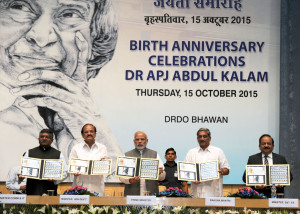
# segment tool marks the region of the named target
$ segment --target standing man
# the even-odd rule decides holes
[[[219,165],[219,169],[220,179],[203,182],[192,182],[191,187],[191,194],[195,197],[202,197],[200,198],[209,197],[221,197],[223,194],[223,176],[229,174],[230,167],[225,155],[223,151],[219,148],[210,145],[211,137],[211,133],[209,129],[205,128],[200,128],[197,132],[197,139],[200,147],[192,148],[187,154],[185,160],[187,162],[192,162],[196,163],[209,161],[218,160]]]
[[[66,162],[62,153],[51,146],[51,145],[53,141],[53,131],[49,129],[44,129],[40,131],[39,138],[39,142],[40,146],[31,149],[25,153],[24,157],[29,157],[43,159],[60,159],[64,160],[64,162],[63,181],[67,176],[67,169]],[[47,194],[47,190],[54,190],[54,195],[57,195],[57,189],[58,183],[62,182],[51,179],[45,180],[40,180],[27,178],[26,190],[26,194],[29,195],[40,195]]]
[[[274,148],[274,142],[273,138],[269,135],[267,134],[263,134],[259,139],[259,148],[261,152],[251,156],[248,159],[247,165],[258,165],[263,164],[268,165],[283,164],[287,164],[286,158],[278,154],[272,152]],[[251,187],[257,191],[257,192],[262,193],[267,197],[270,198],[271,196],[271,187],[269,186],[261,185],[259,186]],[[284,193],[284,186],[277,185],[277,193]],[[243,181],[246,182],[246,176],[244,171],[243,177]],[[291,173],[290,177],[292,181],[293,177]]]
[[[187,193],[188,193],[188,189],[187,182],[178,180],[177,168],[177,164],[175,161],[176,158],[177,160],[176,150],[175,152],[174,148],[168,148],[165,153],[165,158],[167,161],[164,165],[166,176],[164,180],[160,182],[160,185],[166,186],[166,188],[173,187],[177,187]]]
[[[146,158],[155,158],[159,159],[160,163],[159,172],[159,181],[164,180],[166,175],[164,170],[163,169],[163,165],[161,159],[156,151],[147,148],[148,139],[146,134],[143,132],[139,131],[135,133],[133,142],[134,140],[135,149],[129,151],[125,153],[125,156],[131,157]],[[158,185],[158,181],[156,180],[146,180],[142,179],[138,176],[129,179],[121,178],[120,179],[121,182],[125,183],[125,190],[124,194],[125,196],[130,195],[143,195],[144,192],[149,191],[151,195],[159,192]]]
[[[107,150],[105,146],[95,141],[96,133],[96,127],[91,124],[85,124],[82,128],[81,132],[84,142],[79,143],[75,145],[71,151],[70,155],[70,159],[75,158],[83,159],[88,160],[101,160],[107,157]],[[74,174],[73,186],[78,185],[82,185],[90,191],[99,193],[99,196],[104,196],[104,179],[105,179],[103,175],[86,175]]]

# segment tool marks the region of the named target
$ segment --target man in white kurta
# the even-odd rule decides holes
[[[190,150],[187,154],[185,160],[187,162],[191,162],[195,163],[206,162],[216,160],[218,160],[219,164],[219,169],[220,179],[202,182],[192,182],[191,187],[191,196],[200,198],[211,197],[219,197],[223,196],[223,176],[229,174],[230,167],[225,155],[223,151],[219,148],[210,145],[211,138],[209,129],[205,128],[198,129],[197,136],[199,146]]]
[[[95,141],[96,133],[96,128],[91,124],[85,124],[82,129],[82,137],[84,138],[84,142],[75,145],[72,149],[70,154],[70,158],[76,158],[88,160],[101,160],[107,157],[107,150],[105,146]],[[99,193],[99,196],[104,196],[104,181],[105,179],[103,175],[87,175],[75,174],[74,177],[73,186],[77,185],[81,185],[87,188],[89,192],[94,192]]]
[[[23,180],[19,179],[18,174],[19,174],[20,166],[15,166],[9,171],[6,182],[6,187],[8,190],[15,191],[20,194],[25,193],[26,187],[26,178]]]

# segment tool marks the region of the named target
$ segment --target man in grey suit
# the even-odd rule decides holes
[[[247,165],[266,164],[270,165],[281,164],[287,164],[286,158],[278,154],[272,152],[274,148],[274,142],[273,138],[269,135],[267,134],[263,134],[259,139],[259,148],[261,152],[254,155],[250,156],[248,160]],[[257,192],[262,193],[269,198],[271,197],[271,190],[270,186],[260,185],[262,186],[257,186],[253,187]],[[279,185],[277,185],[277,193],[284,193],[284,187]],[[246,176],[244,171],[243,177],[243,181],[246,182]],[[292,180],[293,179],[292,174],[290,174],[290,179]]]
[[[153,150],[147,148],[148,138],[146,134],[146,133],[139,131],[135,133],[134,138],[134,143],[135,149],[129,151],[125,153],[125,156],[131,157],[144,158],[152,158],[159,159],[160,164],[159,169],[159,176],[158,180],[161,181],[165,179],[166,172],[165,174],[163,163],[157,152]],[[148,180],[140,179],[140,177],[136,176],[129,179],[126,179],[121,177],[120,180],[121,182],[125,183],[125,187],[124,194],[125,196],[130,195],[144,195],[145,192],[149,192],[150,196],[151,195],[155,193],[158,193],[159,189],[158,187],[159,185],[157,180]]]

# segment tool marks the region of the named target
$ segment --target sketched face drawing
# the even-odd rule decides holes
[[[59,70],[70,77],[72,76],[77,64],[78,52],[78,48],[75,41],[75,34],[78,30],[89,44],[89,50],[91,46],[90,29],[90,25],[94,11],[95,4],[93,1],[79,0],[5,0],[0,2],[0,27],[2,30],[0,38],[1,53],[1,67],[6,69],[1,69],[2,83],[6,86],[10,88],[24,84],[18,80],[21,72],[37,69]]]
[[[31,110],[37,106],[40,115],[44,120],[47,127],[53,129],[56,135],[63,129],[69,132],[68,137],[80,139],[79,127],[95,118],[95,115],[100,115],[99,111],[92,98],[88,86],[88,80],[97,75],[99,71],[113,56],[117,39],[117,24],[111,0],[33,0],[0,0],[0,83],[10,89],[10,93],[17,98],[14,103],[15,108],[9,110],[17,113],[19,107]],[[18,126],[22,126],[21,122]]]
[[[93,97],[89,87],[89,80],[97,76],[102,67],[112,59],[115,50],[118,34],[118,24],[111,0],[0,0],[0,83],[10,90],[1,87],[1,92],[11,100],[5,108],[0,110],[0,123],[5,126],[17,133],[21,132],[30,143],[32,138],[36,138],[36,133],[42,128],[48,128],[53,130],[55,134],[53,146],[61,151],[67,159],[74,144],[82,140],[80,129],[84,124],[92,122],[99,130],[98,137],[107,148],[110,154],[122,154],[121,148],[106,123]],[[8,150],[7,154],[18,153],[16,149],[20,140],[14,137],[14,142]],[[0,156],[4,158],[3,151]]]

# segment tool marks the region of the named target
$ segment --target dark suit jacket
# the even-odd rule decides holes
[[[247,165],[250,165],[263,164],[262,159],[262,153],[257,153],[257,154],[250,156],[248,160]],[[287,164],[286,158],[276,153],[272,153],[273,159],[273,164]],[[271,197],[271,188],[269,187],[262,189],[251,187],[257,191],[257,192],[262,193],[269,198]],[[284,193],[284,187],[279,187],[281,188],[277,188],[277,193]],[[245,170],[243,176],[243,181],[246,182],[246,177]],[[290,178],[291,182],[293,178],[292,176],[292,173],[290,173]]]

